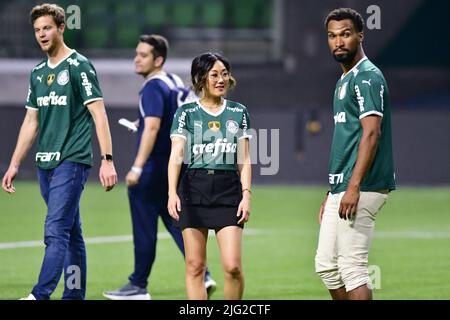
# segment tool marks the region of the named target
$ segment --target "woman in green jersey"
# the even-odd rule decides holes
[[[186,255],[186,282],[188,299],[207,299],[203,278],[206,266],[206,247],[209,229],[215,230],[221,254],[221,260],[224,273],[224,299],[242,299],[244,287],[244,277],[242,268],[241,255],[243,224],[249,220],[251,197],[251,165],[249,152],[250,126],[249,116],[246,107],[236,102],[229,101],[224,98],[228,90],[235,87],[236,82],[230,73],[230,63],[218,54],[206,53],[195,58],[192,63],[191,72],[193,87],[199,97],[197,101],[181,106],[177,111],[173,120],[171,134],[172,146],[168,172],[169,182],[168,211],[182,231]],[[180,179],[180,173],[183,159],[187,159],[187,169]]]

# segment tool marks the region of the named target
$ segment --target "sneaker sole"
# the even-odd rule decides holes
[[[151,297],[149,293],[145,294],[138,295],[122,296],[112,295],[104,293],[103,292],[103,296],[111,300],[151,300]]]

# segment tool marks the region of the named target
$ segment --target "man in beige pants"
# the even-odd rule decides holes
[[[377,213],[385,203],[389,192],[395,189],[394,169],[392,152],[389,93],[386,82],[381,72],[365,55],[362,47],[364,22],[360,14],[350,8],[342,8],[331,11],[325,22],[330,50],[344,72],[337,83],[334,95],[333,108],[335,126],[331,151],[329,170],[330,190],[320,208],[319,220],[321,224],[318,247],[315,262],[316,270],[330,293],[333,299],[372,299],[371,284],[368,271],[368,253],[371,243]]]

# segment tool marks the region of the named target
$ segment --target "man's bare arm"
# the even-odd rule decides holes
[[[360,185],[365,175],[371,166],[377,150],[379,138],[381,133],[381,123],[382,119],[380,116],[372,115],[360,119],[363,131],[359,145],[357,159],[346,191],[341,201],[339,211],[340,217],[345,219],[357,213],[357,206],[360,194]]]
[[[112,154],[112,141],[109,127],[108,120],[103,100],[96,100],[87,105],[87,107],[93,118],[95,124],[97,137],[99,142],[100,150],[102,155],[107,154]],[[114,186],[117,182],[117,174],[114,165],[112,161],[103,160],[100,167],[99,178],[103,187],[104,187],[106,191],[110,191]]]
[[[15,150],[11,159],[9,167],[3,178],[2,182],[2,186],[3,190],[9,193],[15,192],[15,189],[13,185],[13,181],[18,172],[21,163],[29,151],[33,144],[35,140],[38,133],[38,112],[36,109],[32,109],[28,108],[26,114],[20,130]]]

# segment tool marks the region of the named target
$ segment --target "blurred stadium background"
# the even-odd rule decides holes
[[[375,239],[371,262],[380,265],[384,276],[382,289],[375,293],[379,299],[450,298],[450,218],[449,214],[450,194],[450,32],[446,24],[450,2],[443,0],[349,0],[343,1],[281,0],[120,0],[74,1],[54,1],[65,8],[77,4],[81,10],[81,29],[66,30],[66,43],[91,59],[96,67],[108,110],[119,177],[123,180],[134,155],[135,137],[117,124],[119,118],[135,119],[137,112],[137,95],[143,80],[133,72],[134,48],[141,33],[159,33],[167,37],[171,46],[166,70],[178,73],[188,83],[191,58],[204,51],[218,51],[230,59],[238,85],[229,97],[249,107],[253,127],[257,129],[279,129],[279,169],[276,175],[262,176],[259,169],[270,165],[260,158],[254,168],[255,195],[253,221],[248,227],[258,232],[245,240],[248,271],[246,299],[327,299],[327,294],[313,271],[313,259],[317,235],[316,211],[326,189],[329,151],[333,126],[331,109],[334,84],[342,72],[328,51],[323,21],[329,10],[343,6],[356,8],[366,20],[372,15],[366,8],[376,4],[380,9],[381,29],[366,29],[364,47],[366,54],[384,72],[391,93],[395,166],[399,190],[393,193],[378,222],[379,240]],[[31,7],[40,2],[26,0],[0,1],[0,175],[7,169],[25,111],[24,107],[30,70],[43,58],[27,18]],[[0,298],[13,299],[27,294],[37,275],[43,248],[2,248],[1,244],[42,239],[44,208],[37,186],[33,155],[31,151],[21,168],[16,199],[0,194]],[[126,193],[122,185],[114,191],[115,196],[102,194],[97,184],[97,167],[91,173],[91,181],[82,201],[85,233],[89,237],[131,235]],[[101,290],[114,288],[125,281],[132,264],[132,245],[129,240],[122,243],[88,245],[91,284],[89,298],[100,298]],[[182,261],[173,244],[169,240],[161,242],[150,291],[160,299],[184,299],[183,267]],[[212,241],[211,266],[216,275],[221,273],[215,246]],[[256,236],[261,231],[268,232],[263,236]]]

